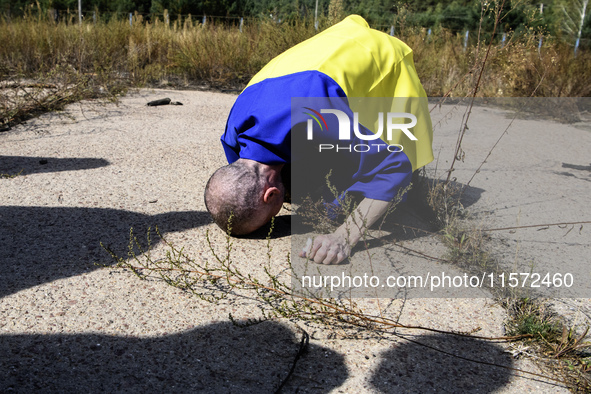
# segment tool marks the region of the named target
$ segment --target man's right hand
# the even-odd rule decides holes
[[[305,248],[299,255],[300,257],[307,258],[319,264],[338,264],[349,257],[351,250],[357,243],[370,226],[386,213],[390,202],[365,198],[356,209],[334,233],[315,237],[312,243]]]
[[[318,264],[338,264],[350,256],[351,246],[345,236],[337,230],[335,233],[317,236],[309,244],[299,255],[300,257],[307,258]]]

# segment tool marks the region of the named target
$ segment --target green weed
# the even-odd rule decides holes
[[[591,351],[591,342],[586,339],[590,327],[583,328],[582,332],[577,333],[579,327],[564,325],[560,317],[553,313],[543,300],[525,299],[508,299],[503,301],[508,313],[508,318],[506,324],[508,335],[528,335],[527,339],[522,340],[526,346],[536,353],[538,362],[542,367],[555,375],[563,376],[569,387],[574,391],[588,392],[591,388],[591,365],[589,355]]]

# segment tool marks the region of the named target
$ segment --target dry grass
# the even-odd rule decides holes
[[[268,61],[288,48],[314,35],[313,21],[304,20],[278,24],[268,21],[246,23],[241,33],[236,25],[209,22],[205,25],[190,19],[178,20],[168,25],[158,20],[146,22],[138,15],[130,27],[129,21],[86,22],[82,25],[51,22],[44,16],[35,17],[30,15],[24,19],[0,22],[0,38],[3,44],[0,48],[0,80],[7,76],[34,77],[66,65],[85,75],[108,75],[112,78],[124,79],[130,86],[158,83],[200,84],[212,88],[242,87]],[[590,96],[591,54],[581,51],[576,59],[572,49],[545,37],[543,46],[538,53],[539,34],[532,30],[517,36],[509,36],[504,46],[494,44],[490,52],[484,76],[478,87],[478,96],[575,96]],[[442,29],[434,31],[430,36],[424,29],[405,28],[400,38],[414,49],[416,66],[428,95],[434,97],[441,96],[451,91],[453,96],[465,96],[473,91],[475,84],[475,70],[483,60],[483,45],[470,45],[464,50],[462,36]]]

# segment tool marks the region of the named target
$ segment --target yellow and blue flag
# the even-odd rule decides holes
[[[347,165],[350,182],[345,188],[369,198],[391,200],[400,188],[409,184],[412,172],[432,161],[432,128],[425,94],[415,69],[411,49],[401,41],[382,32],[371,29],[363,18],[354,14],[328,29],[286,51],[269,62],[250,82],[235,102],[228,119],[225,132],[221,139],[228,161],[232,162],[242,157],[268,164],[292,163],[291,133],[295,123],[307,121],[296,117],[292,111],[292,98],[326,98],[319,107],[335,106],[340,109],[345,101],[347,113],[359,113],[359,121],[366,133],[375,133],[379,126],[373,114],[377,112],[411,113],[417,118],[416,124],[411,130],[416,140],[401,131],[391,133],[390,138],[383,134],[381,139],[386,145],[403,145],[403,151],[393,153],[386,151],[350,152]],[[355,100],[359,98],[380,98],[378,107],[369,111],[364,106],[377,101]],[[313,113],[319,110],[306,105],[300,115],[320,119]],[[328,122],[334,117],[325,115],[317,126],[335,130]]]

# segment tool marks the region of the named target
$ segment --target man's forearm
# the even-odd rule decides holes
[[[338,229],[334,232],[337,235],[343,236],[351,248],[361,239],[365,231],[371,227],[375,222],[385,214],[391,202],[366,198],[365,198]]]

